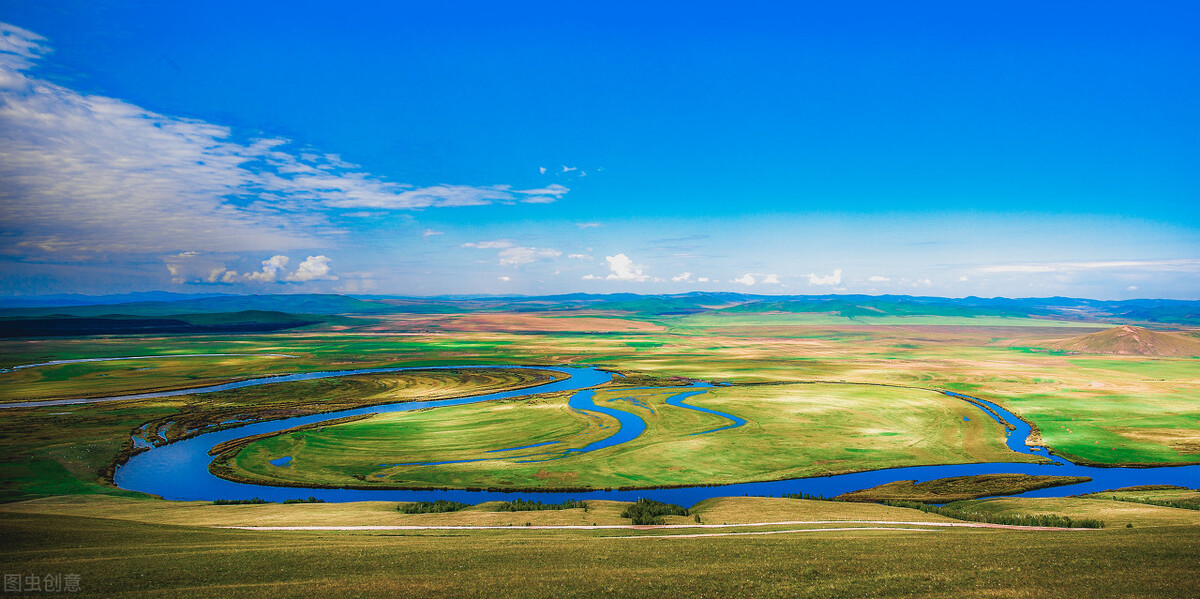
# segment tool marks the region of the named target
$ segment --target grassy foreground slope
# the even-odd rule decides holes
[[[926,390],[860,385],[806,384],[716,388],[689,398],[687,403],[745,418],[745,426],[705,433],[731,423],[725,418],[665,404],[664,400],[680,390],[603,390],[596,392],[595,404],[636,414],[648,424],[645,432],[627,443],[583,453],[566,453],[612,435],[613,417],[569,409],[566,395],[451,407],[430,411],[384,414],[364,420],[272,437],[250,443],[229,462],[234,478],[290,484],[458,488],[511,488],[528,489],[641,487],[730,483],[803,477],[897,466],[998,461],[1034,461],[1038,458],[1010,452],[1004,445],[1004,428],[965,402]],[[293,458],[286,467],[270,463],[286,455]],[[554,443],[518,451],[502,450],[541,443]]]
[[[834,596],[861,597],[1188,597],[1200,594],[1200,579],[1193,574],[1200,557],[1200,537],[1195,526],[1052,532],[952,529],[923,531],[861,530],[698,538],[610,539],[605,531],[508,530],[450,533],[446,531],[316,532],[260,532],[160,525],[63,515],[7,514],[0,517],[0,561],[7,572],[74,573],[86,594],[116,597],[220,595],[224,597],[359,596],[523,597]]]

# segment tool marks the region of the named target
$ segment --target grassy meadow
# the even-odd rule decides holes
[[[599,405],[635,413],[647,423],[647,430],[629,442],[577,455],[563,455],[607,436],[615,418],[569,409],[566,395],[458,406],[429,411],[383,414],[364,420],[271,437],[251,443],[230,461],[235,478],[296,484],[353,485],[357,480],[381,486],[433,488],[611,488],[730,483],[803,477],[873,469],[885,464],[894,466],[993,461],[1035,461],[1033,457],[1014,454],[1003,445],[1004,428],[965,402],[925,390],[838,384],[799,384],[716,388],[687,399],[688,403],[746,418],[746,426],[704,434],[698,434],[730,423],[727,419],[662,403],[677,391],[645,390],[599,391],[594,400]],[[502,449],[550,442],[557,444],[507,453]],[[291,455],[289,466],[274,466],[270,460]]]

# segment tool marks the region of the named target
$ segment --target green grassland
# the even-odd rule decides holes
[[[129,436],[136,434],[151,442],[178,439],[199,430],[209,430],[228,420],[267,419],[317,413],[383,403],[457,397],[485,390],[500,390],[524,387],[559,377],[554,373],[525,370],[455,370],[424,371],[294,382],[200,395],[92,404],[7,409],[0,423],[0,453],[6,457],[0,464],[0,500],[72,493],[105,493],[128,494],[111,486],[111,468],[117,457],[133,449]]]
[[[525,489],[620,488],[734,483],[832,474],[895,466],[996,461],[1034,461],[1038,458],[1013,453],[1004,446],[1004,429],[967,403],[925,390],[861,385],[803,384],[716,388],[687,400],[690,404],[736,415],[749,421],[745,426],[701,435],[696,434],[729,424],[728,419],[664,404],[675,391],[647,390],[599,391],[596,404],[635,413],[648,423],[646,431],[628,443],[580,454],[563,454],[609,436],[610,416],[578,413],[567,406],[565,395],[457,406],[430,411],[382,414],[369,419],[255,440],[229,460],[231,478],[297,485],[429,488],[512,488]],[[509,452],[498,450],[554,441],[557,445]],[[284,468],[269,461],[286,455],[294,459]],[[485,460],[461,463],[428,463],[466,460]]]
[[[280,353],[296,358],[250,356],[86,363],[0,372],[0,399],[9,401],[189,387],[269,374],[370,367],[457,364],[597,364],[639,376],[640,385],[671,383],[671,376],[735,382],[842,381],[908,385],[955,390],[998,402],[1032,423],[1052,450],[1071,459],[1105,464],[1200,463],[1200,359],[1129,356],[1078,356],[1023,350],[1043,340],[1071,336],[1084,329],[972,326],[817,326],[789,324],[796,315],[738,314],[739,326],[678,326],[689,317],[644,317],[659,328],[628,331],[631,316],[603,318],[625,328],[609,332],[597,330],[596,315],[553,314],[549,331],[530,316],[528,331],[490,331],[487,318],[510,324],[505,314],[482,315],[470,322],[440,316],[360,317],[365,324],[353,330],[296,331],[247,335],[14,339],[0,341],[0,367],[57,359],[195,353]],[[210,414],[217,421],[255,413],[255,406],[292,402],[295,388],[282,386],[246,389],[228,394],[141,401],[111,405],[53,407],[10,411],[0,429],[0,444],[4,449],[2,498],[21,497],[22,493],[111,492],[102,472],[127,442],[130,433],[147,423],[167,423],[162,433],[169,437],[187,429],[187,424],[168,424],[184,413]],[[303,396],[316,397],[343,384],[313,382]],[[678,413],[670,421],[682,424],[681,418],[709,418],[693,413]],[[659,471],[654,477],[687,478],[676,471]],[[844,447],[836,447],[828,458],[844,459]],[[329,411],[335,404],[313,404],[312,411]],[[721,396],[711,393],[694,400],[703,404]],[[337,395],[363,392],[352,384]],[[789,471],[778,465],[760,473]],[[732,405],[726,410],[747,417]],[[683,412],[669,407],[662,414]]]

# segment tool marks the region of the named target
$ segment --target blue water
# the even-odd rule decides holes
[[[275,466],[280,467],[288,467],[293,459],[292,456],[286,456],[273,460],[269,460],[269,463]]]
[[[746,420],[730,414],[684,403],[684,400],[690,397],[704,393],[706,391],[700,390],[673,395],[665,400],[666,404],[678,407],[715,415],[730,420],[731,424],[725,426],[691,434],[696,435],[707,434],[740,427],[746,424]]]
[[[566,498],[632,500],[643,497],[689,506],[706,498],[745,495],[779,496],[788,492],[830,496],[900,480],[923,481],[946,477],[998,473],[1050,474],[1093,477],[1093,482],[1031,491],[1023,496],[1062,496],[1144,484],[1171,484],[1200,488],[1200,466],[1141,468],[1098,468],[1075,465],[1024,446],[1031,427],[1003,408],[978,398],[968,398],[995,411],[980,410],[998,422],[1012,427],[1006,445],[1015,452],[1042,457],[1045,464],[997,463],[892,468],[849,474],[768,482],[649,490],[534,493],[450,490],[407,491],[393,490],[310,489],[234,483],[208,473],[208,449],[224,441],[352,415],[431,408],[508,398],[536,393],[577,390],[569,402],[574,409],[608,413],[621,422],[620,432],[585,447],[589,451],[634,439],[645,429],[645,422],[635,415],[595,405],[591,388],[612,379],[611,374],[592,368],[536,368],[569,374],[570,378],[531,388],[449,400],[393,404],[251,424],[200,435],[140,453],[116,470],[115,481],[119,487],[178,500],[245,499],[257,497],[276,502],[303,494],[334,502],[378,500],[411,501],[453,500],[467,503],[522,498],[556,503]],[[372,369],[368,371],[311,373],[309,379],[372,372],[393,372],[407,369]],[[681,402],[689,396],[702,392],[692,387],[673,396],[677,407],[699,409]],[[256,384],[281,383],[284,377],[275,377]],[[964,395],[943,391],[946,395],[967,399]],[[735,416],[715,413],[730,420],[742,420]]]

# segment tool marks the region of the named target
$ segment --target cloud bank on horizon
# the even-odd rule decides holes
[[[766,293],[889,293],[967,295],[1200,298],[1200,239],[1196,204],[1180,204],[1180,219],[1137,213],[1006,210],[992,202],[966,203],[961,210],[921,207],[897,211],[890,199],[837,206],[814,201],[786,172],[775,183],[749,182],[745,197],[729,198],[725,190],[678,205],[670,183],[693,173],[661,171],[637,180],[602,163],[620,163],[622,155],[572,149],[564,154],[510,157],[532,166],[519,170],[503,169],[510,156],[460,168],[460,181],[429,180],[418,167],[395,168],[379,154],[365,153],[369,167],[344,158],[358,147],[321,147],[299,135],[280,136],[253,121],[228,123],[145,108],[97,85],[85,91],[55,70],[54,40],[18,25],[0,24],[0,258],[5,294],[213,289],[231,292],[302,291],[413,294],[736,290]],[[404,158],[420,162],[419,150],[399,150]],[[470,139],[471,131],[450,131],[451,139]],[[394,120],[420,119],[427,115],[396,114]],[[689,141],[680,139],[676,148],[686,154]]]

